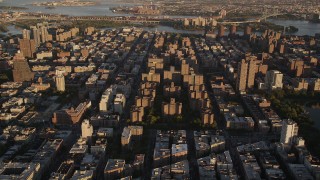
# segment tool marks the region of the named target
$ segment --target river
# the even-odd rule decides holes
[[[111,11],[110,8],[119,6],[123,5],[119,0],[92,0],[98,2],[98,4],[94,6],[82,7],[57,7],[53,9],[47,9],[44,7],[32,6],[31,3],[35,2],[56,1],[54,0],[4,0],[0,5],[1,6],[12,6],[25,7],[29,9],[22,11],[33,12],[38,12],[54,14],[60,14],[72,16],[130,16],[127,14],[116,14]],[[309,21],[293,20],[287,20],[269,19],[267,20],[278,25],[291,26],[299,27],[299,31],[291,34],[296,35],[308,35],[313,36],[317,33],[320,33],[320,24],[312,23],[307,22]],[[159,26],[154,28],[145,28],[148,30],[154,30],[171,32],[184,33],[199,34],[203,34],[203,31],[196,31],[176,30],[170,27],[163,26]],[[11,34],[16,34],[18,31],[10,27],[9,29]],[[184,18],[191,17],[193,16],[168,16],[174,18]],[[128,4],[128,3],[124,6],[132,6],[137,4],[132,3]],[[237,33],[242,34],[242,31]]]
[[[107,0],[103,1],[99,0],[92,0],[98,2],[98,4],[94,6],[84,7],[86,6],[80,7],[57,7],[53,9],[46,9],[45,7],[41,6],[35,6],[31,5],[32,3],[37,2],[45,2],[56,1],[54,0],[4,0],[0,5],[3,6],[11,6],[24,7],[28,8],[27,10],[23,10],[21,11],[32,12],[39,12],[53,14],[58,14],[74,16],[95,16],[93,15],[102,16],[106,16],[104,15],[113,16],[124,16],[127,14],[115,14],[109,9],[120,5],[119,1],[115,0]],[[126,4],[127,7],[131,4]]]
[[[5,35],[10,35],[8,34],[14,35],[21,34],[22,33],[20,29],[18,29],[13,25],[9,25],[8,27],[7,25],[8,32],[0,32],[0,34]]]
[[[320,130],[320,102],[310,102],[312,103],[307,103],[304,108],[308,112],[310,117],[314,122],[315,127],[319,128]]]
[[[268,19],[269,22],[279,25],[286,26],[286,27],[290,26],[294,26],[298,28],[299,30],[298,32],[292,33],[290,34],[295,35],[300,35],[298,36],[309,35],[313,36],[317,33],[320,33],[320,23],[313,23],[308,21],[298,20],[288,20],[272,19]]]
[[[52,9],[46,9],[46,7],[42,6],[33,6],[32,3],[37,2],[43,2],[62,1],[60,0],[8,0],[4,0],[0,5],[3,6],[8,6],[25,7],[29,9],[23,10],[20,11],[29,12],[38,12],[52,14],[57,14],[73,16],[130,16],[130,14],[126,14],[114,13],[110,10],[110,8],[122,6],[132,6],[141,5],[141,4],[128,3],[122,4],[124,3],[119,2],[119,0],[87,0],[97,2],[97,4],[93,6],[88,6],[68,7],[64,7],[62,6],[56,7]],[[191,17],[193,16],[169,16],[167,17],[178,18]]]

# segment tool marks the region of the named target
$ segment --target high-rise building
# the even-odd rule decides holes
[[[122,114],[126,104],[126,98],[124,94],[116,94],[116,96],[114,100],[114,112],[117,113]]]
[[[268,46],[268,51],[271,55],[274,51],[275,49],[275,44],[274,43],[270,43]]]
[[[130,114],[130,118],[131,122],[141,122],[143,120],[144,112],[144,107],[133,106],[131,109]]]
[[[99,105],[99,109],[100,111],[104,111],[104,112],[108,111],[109,97],[109,96],[102,95]]]
[[[223,37],[225,32],[225,28],[224,30],[225,27],[222,25],[220,25],[218,31],[218,37]]]
[[[320,91],[320,78],[316,79],[311,83],[311,90],[316,91]]]
[[[24,39],[23,39],[19,41],[20,49],[24,56],[27,57],[33,57],[36,49],[36,45],[34,40]]]
[[[30,39],[30,30],[25,29],[22,31],[23,39]]]
[[[238,71],[236,85],[236,89],[239,91],[244,91],[248,88],[253,88],[254,86],[256,64],[255,64],[256,62],[254,58],[249,57],[249,58],[244,59],[240,62],[238,64]]]
[[[209,109],[211,108],[205,108],[201,110],[201,121],[203,125],[210,125],[214,124],[214,113]]]
[[[25,56],[21,53],[17,53],[13,59],[13,78],[15,82],[29,81],[33,79],[34,77],[34,73],[31,71],[29,66],[28,63],[24,57]]]
[[[204,79],[203,75],[199,74],[191,73],[193,74],[188,74],[183,76],[183,82],[185,86],[192,85],[199,85],[203,84],[204,80]]]
[[[46,26],[42,26],[40,27],[41,35],[41,42],[44,43],[48,41],[48,34],[49,36],[48,32],[48,28]]]
[[[39,29],[35,26],[33,26],[31,27],[32,31],[32,38],[35,42],[35,45],[38,47],[40,44],[40,40],[41,38]]]
[[[182,60],[181,69],[181,75],[185,75],[189,74],[189,64],[184,60]]]
[[[236,34],[237,30],[237,26],[235,25],[231,25],[230,27],[230,31],[229,35],[234,36]]]
[[[148,95],[144,96],[136,96],[135,101],[135,105],[139,107],[141,107],[139,106],[149,108],[153,107],[154,101],[154,97],[151,95],[146,96]]]
[[[95,28],[93,27],[87,27],[85,30],[85,34],[88,35],[92,35],[95,30]]]
[[[247,36],[249,36],[252,32],[252,28],[250,26],[246,26],[244,31],[244,35]]]
[[[298,134],[298,124],[293,121],[289,119],[285,119],[287,120],[283,120],[282,129],[281,133],[280,142],[284,144],[292,144],[294,141],[294,136],[295,138]]]
[[[269,90],[277,89],[279,89],[277,88],[282,89],[283,85],[282,81],[283,77],[283,74],[280,72],[275,70],[271,70],[266,73],[265,80],[265,88]]]
[[[220,14],[221,18],[225,17],[227,15],[227,11],[224,9],[223,8],[220,12]]]
[[[91,137],[93,133],[93,127],[90,123],[89,120],[85,119],[82,123],[81,125],[82,137],[85,138]]]
[[[285,52],[285,43],[280,43],[278,49],[279,49],[279,53],[282,54],[286,53]]]
[[[248,66],[247,62],[243,59],[242,61],[238,63],[237,82],[236,80],[236,89],[240,91],[245,91],[246,89],[246,84],[247,76]]]
[[[168,116],[179,115],[182,113],[182,103],[178,102],[176,102],[174,98],[171,98],[169,103],[165,102],[162,103],[162,113],[164,116]]]
[[[57,70],[56,73],[56,77],[55,81],[56,79],[56,83],[57,91],[59,91],[64,92],[65,90],[65,79],[64,74],[63,76],[64,71],[61,71]]]
[[[249,67],[248,65],[247,83],[247,88],[249,88],[249,89],[254,87],[255,76],[256,72],[256,57],[250,57],[250,59],[247,59]]]
[[[184,20],[184,26],[189,26],[190,22],[186,17]]]
[[[112,110],[112,104],[114,97],[116,94],[113,88],[114,87],[109,87],[111,88],[106,89],[103,93],[101,97],[100,103],[99,104],[99,108],[100,112],[106,112]]]
[[[292,84],[294,92],[295,91],[307,91],[309,86],[309,83],[306,79],[302,78],[297,78],[293,80],[293,84]]]
[[[142,73],[141,77],[142,81],[147,82],[145,81],[151,82],[155,82],[160,83],[161,79],[161,75],[160,73],[156,73],[156,71],[155,67],[152,67],[149,72],[150,73]]]
[[[70,29],[71,35],[73,37],[75,37],[78,33],[79,35],[79,28],[75,28],[77,27]]]

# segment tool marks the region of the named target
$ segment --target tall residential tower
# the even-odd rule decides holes
[[[58,71],[57,69],[56,74],[56,83],[57,91],[59,91],[64,92],[65,90],[65,79],[64,74],[63,76],[64,71]]]
[[[283,120],[282,129],[281,133],[280,142],[284,144],[292,144],[294,140],[294,139],[298,134],[298,127],[297,123],[289,119],[285,119],[287,120]]]
[[[256,69],[256,62],[254,57],[247,57],[246,59],[240,60],[242,61],[238,63],[238,71],[236,85],[236,89],[239,91],[244,91],[248,88],[253,88],[254,86],[255,75]]]
[[[31,81],[34,77],[34,74],[30,69],[29,65],[27,61],[24,57],[23,53],[18,52],[14,57],[13,60],[13,71],[12,69],[13,74],[13,78],[15,82]]]

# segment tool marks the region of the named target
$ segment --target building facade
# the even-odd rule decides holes
[[[284,144],[292,144],[294,140],[294,136],[295,138],[298,134],[298,124],[293,121],[289,119],[285,119],[287,120],[283,120],[282,130],[281,133],[280,142]]]

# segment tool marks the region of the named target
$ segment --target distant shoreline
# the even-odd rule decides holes
[[[12,6],[0,6],[0,10],[25,10],[30,9],[25,7]]]
[[[67,1],[54,1],[50,2],[38,2],[30,4],[30,5],[34,6],[38,6],[53,7],[77,7],[90,6],[94,6],[98,4],[98,2],[90,1],[69,1],[71,2]]]

